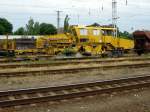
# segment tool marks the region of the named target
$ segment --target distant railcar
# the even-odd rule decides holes
[[[141,54],[150,52],[150,31],[135,31],[133,34],[135,44],[134,48],[138,55],[142,55]]]

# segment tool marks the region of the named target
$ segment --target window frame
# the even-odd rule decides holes
[[[101,31],[97,29],[93,29],[92,31],[94,36],[99,36],[101,32]]]
[[[88,34],[88,30],[85,28],[80,28],[79,31],[81,36],[87,36]]]

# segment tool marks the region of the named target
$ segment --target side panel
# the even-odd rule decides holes
[[[56,34],[58,35],[53,35],[40,37],[37,39],[36,46],[39,51],[39,52],[44,51],[46,51],[47,54],[49,54],[53,55],[58,53],[62,51],[66,48],[67,48],[72,45],[72,40],[70,36],[71,35],[63,34]]]
[[[119,46],[120,47],[124,48],[125,49],[133,49],[134,47],[134,40],[126,39],[122,38],[118,38]]]
[[[117,48],[117,47],[121,47],[125,49],[133,49],[134,47],[134,40],[126,39],[118,37],[119,38],[115,38],[111,36],[103,36],[103,42],[105,43],[109,43],[113,45],[113,46]]]

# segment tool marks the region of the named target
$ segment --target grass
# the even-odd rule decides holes
[[[91,71],[78,73],[68,74],[61,74],[52,75],[40,73],[42,74],[35,76],[31,75],[31,76],[18,77],[14,77],[4,78],[5,77],[0,78],[0,90],[16,89],[21,88],[41,87],[44,86],[53,86],[65,84],[81,83],[83,82],[99,80],[104,80],[118,78],[131,76],[135,76],[139,74],[149,74],[149,71],[150,67],[148,68],[130,69],[131,68],[122,69],[104,70],[100,69],[102,70]]]
[[[123,64],[136,64],[137,62],[128,61],[124,61],[122,62],[114,62],[116,63],[112,62],[108,63],[104,63],[96,64],[98,63],[83,64],[84,63],[76,64],[72,64],[62,65],[56,66],[58,65],[52,66],[37,67],[31,67],[29,66],[30,67],[25,67],[11,68],[0,69],[0,73],[17,72],[32,71],[36,71],[51,70],[63,69],[74,68],[89,67],[93,66],[91,67],[104,66],[114,65]],[[146,61],[138,61],[138,63],[142,63]],[[146,62],[148,62],[147,60]]]
[[[56,60],[48,59],[49,60],[45,60],[31,61],[24,61],[18,62],[14,62],[2,63],[5,64],[49,64],[59,62],[64,62],[64,61],[60,60]],[[144,57],[149,58],[150,56],[150,54],[144,54],[140,57],[143,58],[141,57],[146,58]],[[99,59],[94,59],[97,60],[109,60],[113,58],[101,58]],[[67,62],[74,61],[76,60],[65,60],[66,63]],[[92,60],[90,59],[85,59],[84,61],[88,60]],[[122,57],[120,58],[125,58],[123,57]],[[116,58],[114,59],[119,59],[117,58]],[[129,56],[129,58],[130,58],[130,57]]]

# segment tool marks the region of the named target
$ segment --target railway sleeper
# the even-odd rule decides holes
[[[146,82],[148,83],[142,83],[129,85],[118,87],[106,88],[98,90],[88,91],[81,92],[77,93],[73,93],[60,95],[52,96],[40,97],[25,99],[20,99],[10,100],[4,101],[0,101],[0,107],[6,107],[10,106],[23,105],[33,103],[38,103],[50,101],[56,101],[60,100],[69,99],[80,97],[90,96],[102,94],[106,94],[106,93],[108,94],[114,92],[118,92],[126,90],[139,89],[139,88],[148,87],[150,86],[150,82]]]

